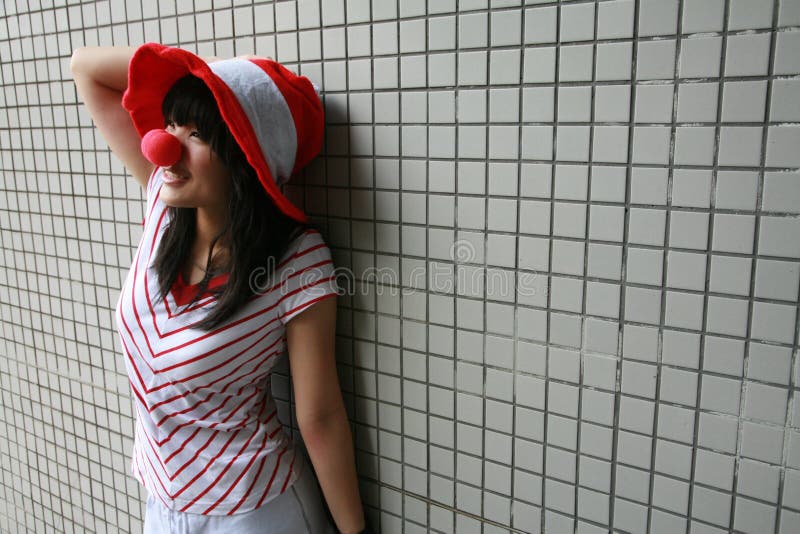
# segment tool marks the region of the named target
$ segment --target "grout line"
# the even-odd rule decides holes
[[[609,525],[614,525],[616,494],[616,475],[618,467],[619,428],[619,417],[621,401],[621,380],[623,357],[624,332],[626,321],[625,311],[627,287],[627,263],[629,243],[631,192],[631,181],[633,166],[633,151],[635,128],[635,114],[638,49],[639,19],[639,3],[634,1],[633,26],[631,42],[638,45],[631,47],[631,57],[629,115],[627,156],[625,164],[625,190],[623,232],[621,266],[619,309],[619,328],[617,348],[617,364],[614,397],[614,407],[610,472]]]
[[[719,61],[719,72],[717,92],[717,103],[713,152],[710,202],[706,241],[706,270],[704,279],[703,316],[701,323],[699,335],[698,377],[695,396],[694,423],[692,445],[692,463],[690,469],[690,481],[686,516],[689,521],[690,530],[694,523],[692,518],[697,460],[700,427],[702,388],[705,376],[702,370],[704,362],[707,331],[708,294],[710,282],[714,220],[714,215],[716,200],[716,189],[719,155],[722,108],[726,54],[727,50],[727,35],[722,33]],[[728,26],[730,14],[730,0],[725,0],[723,8],[723,28]],[[738,452],[734,457],[733,487],[735,490],[738,465]],[[728,527],[732,528],[734,518],[735,506],[731,506]],[[740,434],[737,427],[737,439]],[[741,411],[741,395],[739,402]]]
[[[661,401],[661,385],[663,377],[663,335],[666,318],[667,297],[669,293],[667,279],[671,232],[671,224],[673,209],[672,197],[673,197],[676,142],[676,127],[678,111],[678,106],[680,63],[682,48],[682,42],[681,38],[675,38],[675,46],[673,72],[674,81],[672,91],[672,102],[670,133],[670,146],[667,165],[666,202],[661,267],[659,321],[657,343],[657,351],[655,355],[656,379],[652,402],[653,410],[653,420],[650,456],[650,466],[648,483],[647,516],[648,531],[653,529],[653,514],[652,509],[654,502],[656,475],[656,460],[659,442],[663,440],[658,434],[658,427]],[[684,10],[684,2],[679,2],[677,8],[676,33],[681,36]],[[684,519],[684,530],[688,530],[686,517]]]

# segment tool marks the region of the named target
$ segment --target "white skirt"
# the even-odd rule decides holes
[[[143,534],[215,534],[220,533],[257,534],[336,534],[337,530],[329,520],[310,461],[305,457],[299,478],[279,496],[254,510],[238,514],[228,515],[204,515],[170,510],[157,498],[148,495]]]

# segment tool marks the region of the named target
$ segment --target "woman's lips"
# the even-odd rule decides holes
[[[178,184],[185,183],[190,178],[176,174],[170,171],[165,171],[164,173],[163,182],[167,184]]]

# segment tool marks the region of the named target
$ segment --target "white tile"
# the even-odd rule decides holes
[[[702,82],[700,83],[680,83],[678,89],[678,107],[677,120],[680,122],[712,122],[716,121],[717,113],[718,83],[712,83]]]
[[[764,255],[779,256],[793,258],[800,258],[800,241],[791,238],[797,236],[800,231],[800,220],[796,219],[776,217],[762,216],[759,232],[759,236],[758,255]]]
[[[519,90],[516,88],[497,88],[489,90],[489,96],[490,122],[510,122],[515,123],[519,121]]]
[[[758,259],[756,265],[756,274],[755,293],[756,297],[784,300],[792,302],[796,300],[798,295],[800,264],[793,262],[774,260]]]
[[[458,57],[458,66],[459,72],[458,85],[485,85],[487,81],[487,54],[483,51],[473,51],[471,52],[459,52]]]
[[[458,41],[459,47],[463,49],[470,48],[486,47],[488,43],[488,18],[486,13],[470,13],[458,16]]]
[[[555,81],[555,48],[550,47],[546,48],[526,48],[524,53],[523,80],[526,83],[546,83]]]
[[[553,160],[553,126],[522,126],[522,157],[528,159],[534,159]]]
[[[489,55],[490,79],[490,84],[515,84],[519,83],[520,77],[520,50],[492,50]]]
[[[685,207],[708,208],[710,205],[711,189],[711,170],[683,169],[673,169],[672,198],[672,205],[678,207]]]
[[[525,10],[525,31],[524,40],[525,44],[534,44],[556,42],[557,18],[557,7],[546,6],[548,7],[529,8]]]
[[[597,43],[596,64],[595,69],[597,81],[626,80],[631,80],[632,42],[613,42],[611,43]]]
[[[790,305],[759,302],[753,302],[752,335],[753,339],[758,339],[783,343],[791,343],[793,338],[796,315],[796,308]]]
[[[519,236],[519,240],[518,264],[520,268],[536,270],[548,270],[548,243],[546,239],[531,237]]]
[[[663,251],[654,249],[630,247],[628,250],[626,269],[626,281],[634,283],[661,286],[663,281]]]
[[[593,63],[593,45],[567,45],[560,48],[559,61],[559,81],[563,82],[578,81],[589,81],[592,79]]]
[[[584,165],[571,165],[559,164],[555,166],[554,194],[554,198],[569,200],[587,200],[588,176],[588,167]]]
[[[706,327],[709,332],[724,334],[741,337],[746,335],[747,328],[748,308],[746,300],[712,296],[708,298],[706,314]]]
[[[701,487],[695,487],[692,498],[692,513],[693,517],[724,527],[728,527],[731,504],[731,496],[714,490]]]
[[[765,109],[767,85],[765,81],[735,81],[731,82],[725,82],[723,92],[722,122],[763,122],[765,118]]]
[[[744,410],[744,415],[750,419],[756,419],[774,423],[780,425],[785,423],[787,409],[788,395],[788,390],[783,387],[773,386],[756,383],[747,383]]]
[[[492,46],[499,46],[516,45],[520,44],[521,40],[522,17],[520,11],[517,10],[513,11],[499,11],[491,13],[490,21],[491,43]]]
[[[487,128],[483,126],[462,126],[458,127],[457,135],[458,137],[458,156],[466,158],[486,158],[486,150]],[[405,146],[405,136],[404,138],[404,148]]]
[[[774,506],[771,506],[737,496],[735,503],[736,511],[734,518],[734,528],[739,531],[750,532],[762,531],[766,529],[774,528],[776,517],[776,511]]]
[[[597,205],[592,205],[590,208],[589,238],[595,240],[622,242],[624,230],[624,208],[615,206]]]
[[[619,315],[620,299],[620,286],[615,284],[601,282],[589,281],[586,288],[586,299],[585,314],[616,319]]]
[[[489,162],[488,183],[488,194],[493,195],[514,197],[518,196],[518,187],[517,185],[519,172],[519,168],[515,163],[497,162]],[[523,172],[523,177],[527,174]]]
[[[585,86],[567,86],[558,89],[558,120],[561,122],[590,122],[592,94],[591,87]]]
[[[640,3],[639,18],[639,30],[638,35],[643,36],[667,35],[676,34],[678,10],[678,0],[661,1],[657,0],[644,0]]]
[[[745,254],[752,254],[753,250],[755,230],[755,216],[749,215],[721,214],[714,214],[714,225],[712,241],[712,250],[717,251]]]
[[[755,209],[757,186],[758,188],[758,174],[754,171],[719,171],[717,177],[717,182],[715,198],[717,208],[744,210],[752,211]]]
[[[630,86],[626,85],[603,85],[595,87],[594,112],[594,118],[595,122],[628,122],[630,113]]]
[[[568,274],[579,276],[583,274],[584,266],[584,255],[585,245],[581,242],[554,239],[552,242],[552,269],[554,273]]]
[[[586,228],[586,205],[560,202],[553,202],[553,235],[565,237],[585,238]]]
[[[659,324],[660,320],[661,300],[661,291],[632,287],[626,287],[625,308],[625,320],[630,321],[641,322],[651,324]]]
[[[781,0],[779,10],[778,25],[783,26],[796,25],[800,24],[800,6],[790,0]]]
[[[720,141],[718,161],[720,165],[739,166],[759,166],[761,159],[761,149],[763,132],[763,128],[759,127],[745,127],[725,126],[720,128]]]
[[[519,130],[518,126],[498,126],[489,126],[489,158],[496,159],[507,159],[516,160],[519,156],[518,152]]]
[[[796,167],[800,166],[800,156],[795,148],[800,141],[800,127],[794,126],[770,126],[768,130],[766,165],[773,167]]]
[[[765,211],[771,211],[795,213],[800,213],[800,174],[793,172],[764,172],[764,187],[762,203],[762,209]]]
[[[609,166],[592,166],[592,175],[591,200],[598,201],[616,202],[620,203],[625,202],[626,178],[625,169],[621,167]]]
[[[628,128],[624,126],[594,126],[594,137],[592,149],[592,158],[594,162],[617,163],[624,163],[627,161],[628,147]]]
[[[628,501],[616,498],[615,501],[614,527],[627,531],[636,532],[643,532],[647,530],[646,524],[647,522],[647,507]],[[640,492],[637,496],[642,494]]]
[[[675,163],[681,165],[698,165],[711,166],[714,161],[714,154],[715,132],[714,128],[709,126],[678,126],[675,130]]]
[[[581,335],[582,329],[581,325],[582,317],[575,315],[569,315],[557,313],[550,313],[550,320],[549,329],[550,341],[555,344],[565,345],[569,347],[578,348],[581,346]]]
[[[637,79],[641,80],[662,79],[669,79],[673,77],[675,61],[675,40],[667,39],[666,40],[650,41],[642,41],[638,42],[637,61]]]
[[[594,18],[595,6],[592,4],[579,4],[575,5],[566,5],[560,7],[560,38],[562,42],[591,40],[594,36]]]
[[[753,422],[742,422],[742,435],[741,452],[743,456],[772,463],[779,463],[781,457],[784,441],[784,429]]]
[[[702,295],[691,294],[673,291],[666,291],[665,325],[689,329],[698,331],[702,329],[703,312],[704,312]]]
[[[689,444],[693,443],[694,414],[694,410],[666,404],[660,404],[657,433],[659,437],[664,437]]]
[[[629,238],[629,243],[651,245],[664,246],[665,230],[666,212],[662,210],[641,208],[630,208],[628,228]]]
[[[723,30],[723,21],[725,6],[724,0],[684,0],[683,8],[682,33],[712,32]]]
[[[636,84],[636,93],[635,120],[638,123],[669,123],[672,119],[673,98],[674,88],[672,84],[667,85],[661,84],[652,85],[650,84]]]
[[[677,514],[684,514],[688,511],[689,493],[689,484],[685,482],[665,477],[655,474],[653,482],[653,499],[662,507]]]
[[[554,89],[551,87],[527,87],[523,89],[523,105],[522,118],[523,122],[552,122],[554,119]]]
[[[700,291],[704,290],[706,278],[706,265],[707,259],[705,254],[674,251],[672,250],[667,253],[667,273],[666,286],[674,288]]]
[[[800,48],[800,34],[793,32],[780,32],[777,36],[777,41],[775,50],[774,69],[774,74],[780,75],[783,74],[789,74],[793,75],[800,72],[800,61],[797,52]]]
[[[749,29],[770,28],[772,25],[773,3],[768,0],[732,0],[730,7],[728,26],[728,30],[742,30]]]
[[[711,262],[711,273],[709,279],[709,290],[713,292],[745,296],[749,296],[750,288],[752,261],[750,258],[746,258],[716,255],[712,255]]]
[[[633,0],[615,0],[607,2],[598,3],[597,27],[597,39],[629,38],[633,36],[633,26],[634,4]]]
[[[706,36],[694,38],[682,38],[681,45],[679,71],[680,78],[706,78],[719,76],[719,71],[721,52],[721,38],[716,36]]]
[[[769,64],[770,32],[750,35],[734,35],[728,36],[725,61],[725,76],[751,76],[768,74]]]
[[[614,280],[620,280],[622,256],[622,250],[621,246],[594,243],[590,243],[588,246],[587,275]]]
[[[609,512],[610,508],[609,503],[610,495],[579,487],[578,490],[578,516],[602,524],[607,524],[609,520]],[[576,532],[585,532],[588,530],[579,528]],[[591,527],[599,529],[599,527]]]
[[[667,164],[669,159],[670,131],[669,127],[651,126],[639,126],[634,128],[633,141],[633,163],[650,164]]]
[[[791,374],[791,349],[763,343],[751,342],[749,348],[749,359],[747,371],[747,377],[754,379],[788,385]]]
[[[681,211],[672,211],[670,219],[670,226],[669,245],[673,247],[703,250],[707,249],[708,224],[709,222],[708,213]]]
[[[550,220],[551,202],[532,200],[520,200],[520,231],[526,233],[548,235],[550,232]]]
[[[787,80],[774,80],[772,83],[772,97],[770,105],[770,120],[774,122],[795,122],[800,121],[800,108],[797,104],[798,99],[800,99],[800,80],[792,79]]]
[[[428,46],[429,50],[451,50],[455,48],[456,38],[456,18],[453,16],[443,16],[439,17],[432,17],[428,19]]]

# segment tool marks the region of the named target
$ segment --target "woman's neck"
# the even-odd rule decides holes
[[[225,227],[226,214],[213,213],[206,209],[201,208],[197,208],[196,213],[195,242],[193,248],[193,252],[197,255],[197,259],[205,263],[213,241]],[[215,260],[224,259],[228,246],[226,236],[222,236],[216,243],[214,247],[214,256]],[[214,264],[219,263],[214,260]]]

